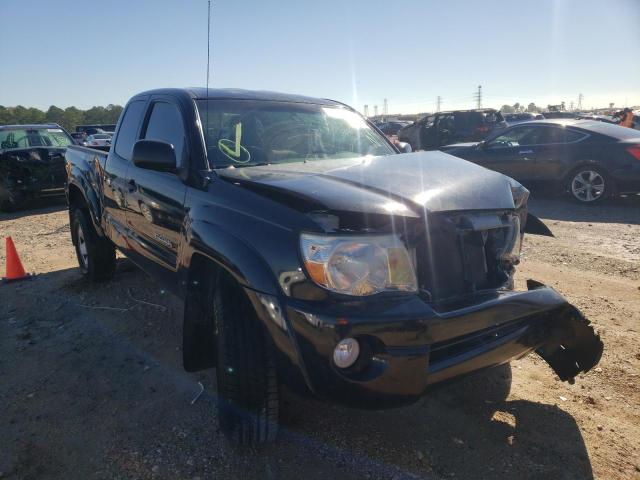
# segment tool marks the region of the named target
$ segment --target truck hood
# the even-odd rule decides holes
[[[218,175],[224,179],[265,194],[271,194],[290,205],[296,205],[296,201],[309,203],[316,208],[331,210],[418,217],[423,209],[432,212],[464,210],[513,209],[514,205],[511,187],[516,182],[506,176],[442,152],[431,151],[402,154],[379,157],[365,157],[331,160],[318,160],[303,162],[239,168],[229,168],[217,170]]]

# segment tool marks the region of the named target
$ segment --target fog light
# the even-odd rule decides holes
[[[348,338],[340,341],[334,349],[333,358],[336,365],[341,368],[347,368],[353,365],[356,361],[359,355],[360,351],[359,343],[354,338]]]

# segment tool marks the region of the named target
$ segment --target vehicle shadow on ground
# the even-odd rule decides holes
[[[556,406],[521,400],[506,400],[511,380],[510,366],[503,366],[438,388],[414,406],[384,411],[365,411],[324,404],[308,399],[290,404],[296,419],[288,422],[286,436],[292,431],[313,437],[316,442],[329,444],[339,450],[351,450],[365,462],[375,462],[387,469],[396,468],[408,475],[465,478],[471,479],[480,478],[593,478],[590,462],[580,431],[573,417]]]
[[[640,195],[621,197],[609,200],[601,204],[593,205],[583,205],[565,198],[541,195],[537,195],[533,191],[528,205],[531,212],[541,219],[579,222],[602,223],[640,224]]]
[[[0,222],[6,220],[14,220],[19,218],[56,212],[67,208],[65,197],[53,197],[30,201],[20,206],[20,208],[10,212],[6,212],[0,211]]]
[[[1,390],[7,422],[0,426],[0,434],[9,447],[0,455],[0,467],[8,478],[116,478],[283,478],[287,479],[368,478],[593,478],[589,459],[579,430],[573,418],[558,407],[524,400],[506,400],[512,379],[510,367],[501,367],[440,388],[413,406],[383,411],[354,410],[285,392],[283,428],[276,444],[254,449],[240,449],[228,444],[219,432],[215,412],[215,378],[212,370],[190,375],[181,369],[181,302],[161,290],[127,261],[120,261],[115,279],[102,285],[86,285],[75,268],[40,275],[31,281],[7,286],[9,301],[0,308],[0,358],[6,359]],[[33,292],[37,292],[39,303],[33,302]]]

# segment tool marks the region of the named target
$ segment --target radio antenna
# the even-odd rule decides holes
[[[211,0],[208,0],[208,11],[207,34],[207,71],[206,80],[207,98],[208,100],[209,90],[210,66],[210,31],[211,9]]]
[[[209,125],[209,90],[210,68],[210,31],[211,9],[211,0],[208,0],[208,9],[207,32],[207,61],[206,84],[206,98],[205,102],[206,108],[206,125],[203,126],[203,131],[205,138],[205,145],[207,141],[207,136]]]

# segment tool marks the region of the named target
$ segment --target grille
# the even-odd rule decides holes
[[[519,229],[516,216],[508,212],[485,214],[458,214],[452,215],[432,214],[427,217],[427,225],[425,232],[416,249],[416,257],[420,289],[429,293],[432,301],[438,301],[476,291],[502,287],[510,281],[510,275],[513,267],[501,259],[505,251],[510,250],[514,240],[513,233],[515,228]]]

